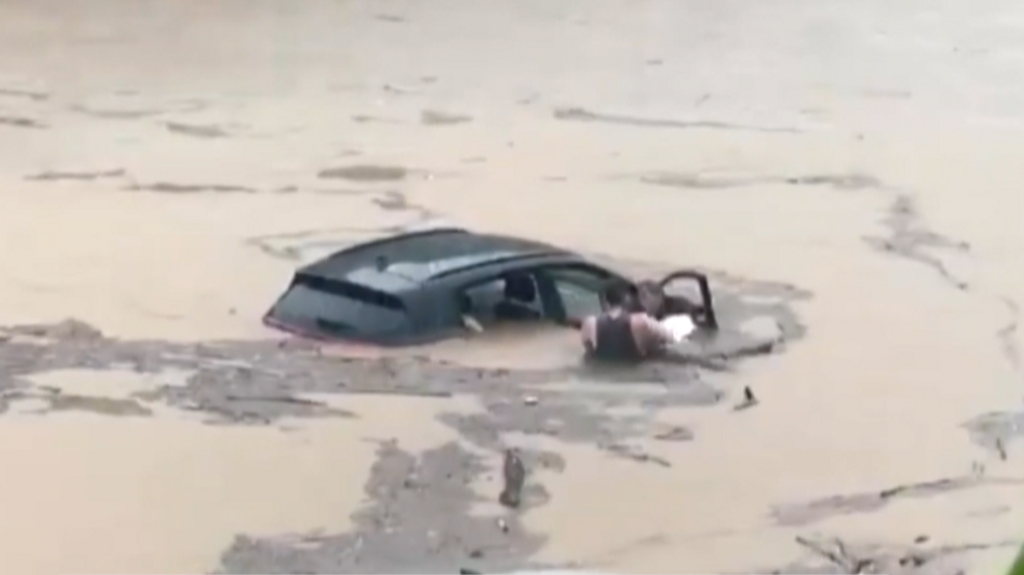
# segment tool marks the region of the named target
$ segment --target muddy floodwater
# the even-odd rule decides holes
[[[1024,303],[1024,5],[1006,0],[924,2],[753,0],[218,0],[8,0],[0,4],[0,555],[9,573],[199,573],[486,572],[544,566],[627,572],[993,573],[1005,568],[1024,535],[1024,391],[1020,308]],[[691,360],[610,373],[583,367],[572,331],[511,329],[413,350],[320,349],[263,328],[259,319],[300,264],[364,239],[440,223],[519,235],[564,245],[638,276],[693,266],[709,272],[729,342],[693,345]],[[519,510],[499,506],[503,451],[518,447],[528,475]],[[746,388],[757,396],[757,405],[737,410]]]

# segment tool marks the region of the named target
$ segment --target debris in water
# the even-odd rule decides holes
[[[900,566],[907,567],[907,566],[916,568],[922,566],[926,562],[926,558],[913,554],[912,554],[899,558],[898,562]]]
[[[534,406],[539,403],[539,399],[537,396],[529,395],[523,398],[524,404],[528,406]]]
[[[507,522],[503,519],[499,518],[496,523],[500,530],[504,533],[508,533],[509,529]]]
[[[44,124],[34,119],[25,117],[4,116],[0,116],[0,125],[4,125],[21,128],[44,129],[48,127]]]
[[[472,121],[472,117],[464,114],[455,114],[432,110],[422,110],[420,120],[422,124],[430,126],[447,125],[453,125],[467,123]]]
[[[918,536],[914,539],[914,543],[917,544],[921,544],[925,543],[929,541],[929,536],[923,534]]]
[[[506,507],[513,508],[518,508],[521,502],[521,495],[525,480],[526,472],[525,467],[516,449],[507,449],[505,452],[503,465],[504,487],[499,497],[499,503]]]
[[[113,169],[109,170],[87,171],[74,172],[76,171],[55,171],[49,170],[24,177],[27,181],[59,181],[63,180],[86,181],[94,181],[101,178],[117,178],[124,177],[127,172],[123,169]]]
[[[203,138],[221,138],[231,136],[228,132],[220,126],[212,125],[193,125],[184,123],[172,122],[165,122],[165,126],[167,130],[184,135]]]
[[[734,411],[741,411],[756,406],[759,402],[749,386],[748,386],[743,389],[744,399],[734,407]]]
[[[834,538],[830,541],[818,541],[798,536],[794,539],[798,544],[808,549],[841,569],[843,573],[858,574],[871,570],[875,560],[868,558],[863,558],[852,555],[848,552],[845,544],[840,538]],[[902,558],[899,564],[904,565]]]
[[[400,95],[406,95],[418,93],[418,91],[412,88],[395,84],[384,84],[383,89],[386,93],[387,92]]]
[[[405,179],[408,174],[408,170],[400,166],[365,164],[323,169],[316,176],[321,179],[343,179],[352,181],[365,182],[398,181]]]
[[[1007,461],[1007,454],[1004,443],[1003,443],[1002,439],[998,438],[995,441],[995,447],[999,456],[1002,461]]]
[[[694,436],[691,430],[684,427],[677,426],[663,432],[656,434],[654,438],[661,441],[688,441],[693,440]]]
[[[639,446],[616,443],[610,444],[600,444],[599,447],[617,456],[629,459],[641,463],[651,463],[667,468],[671,467],[671,463],[666,459],[646,452]]]

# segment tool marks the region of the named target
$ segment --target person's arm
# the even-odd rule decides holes
[[[595,319],[591,317],[584,319],[580,327],[580,332],[581,342],[585,349],[592,350],[596,348],[596,340]]]
[[[653,317],[647,314],[637,314],[643,324],[644,328],[646,332],[657,346],[662,346],[676,342],[670,330],[669,330]]]
[[[464,313],[461,317],[462,317],[462,321],[465,328],[475,333],[481,333],[485,330],[478,320],[468,313]]]
[[[666,315],[678,315],[685,314],[693,316],[699,314],[703,307],[691,301],[687,297],[679,295],[665,296],[663,307]]]
[[[581,320],[578,318],[569,317],[560,322],[570,327],[577,329],[582,329],[582,328],[586,320]]]

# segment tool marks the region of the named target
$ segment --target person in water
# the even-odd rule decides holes
[[[588,317],[581,325],[581,339],[588,356],[595,359],[615,361],[641,361],[661,352],[666,344],[672,341],[671,333],[649,314],[630,310],[631,286],[618,282],[613,282],[606,286],[603,295],[605,310],[599,315]]]

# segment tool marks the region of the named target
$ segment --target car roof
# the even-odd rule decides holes
[[[389,293],[394,293],[417,288],[429,280],[496,262],[550,255],[576,256],[571,252],[542,242],[502,235],[474,233],[460,228],[442,228],[393,236],[356,245],[334,253],[299,270],[299,273],[354,283]]]

